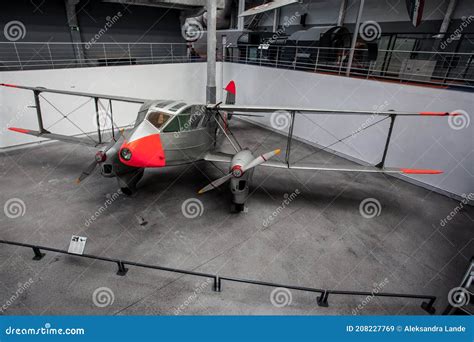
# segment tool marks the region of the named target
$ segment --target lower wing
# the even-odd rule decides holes
[[[361,166],[357,165],[353,166],[332,166],[309,163],[305,163],[287,164],[283,162],[275,162],[269,161],[262,164],[260,166],[278,168],[282,169],[299,170],[325,171],[344,172],[357,172],[376,173],[399,174],[439,174],[444,173],[440,170],[422,169],[387,167],[380,168],[373,166]],[[207,154],[204,158],[206,161],[231,163],[232,155],[219,152],[213,152]]]
[[[69,136],[52,133],[45,131],[42,132],[38,131],[20,128],[13,127],[9,127],[8,129],[15,132],[26,134],[38,137],[61,141],[75,144],[95,147],[101,145],[91,138],[79,137]]]

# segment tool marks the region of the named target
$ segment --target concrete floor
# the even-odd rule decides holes
[[[26,208],[25,215],[13,219],[0,214],[0,239],[10,240],[66,249],[72,234],[87,236],[86,253],[145,263],[309,287],[372,291],[375,285],[383,283],[379,291],[437,295],[438,312],[446,306],[448,290],[458,285],[474,250],[473,235],[474,208],[465,208],[443,227],[439,223],[459,204],[454,200],[385,175],[329,172],[293,172],[262,167],[256,170],[247,213],[230,214],[227,187],[198,196],[195,191],[222,174],[214,165],[203,163],[146,172],[138,193],[132,199],[121,195],[87,228],[84,223],[118,190],[114,179],[104,179],[97,172],[79,186],[73,181],[92,159],[96,151],[62,143],[51,143],[0,154],[1,204],[14,197],[23,200]],[[204,314],[268,314],[327,315],[352,314],[359,304],[358,314],[425,314],[418,300],[329,296],[329,308],[317,307],[315,294],[291,290],[291,303],[281,308],[271,304],[272,288],[225,282],[221,293],[212,292],[212,285],[201,278],[132,267],[125,277],[116,276],[116,265],[49,252],[41,261],[33,261],[31,249],[0,245],[0,304],[5,304],[0,314],[61,314],[172,315],[176,313],[187,315]],[[282,136],[242,122],[235,124],[235,133],[244,145],[259,153],[286,146]],[[203,215],[193,219],[185,218],[180,207],[186,199],[197,197],[203,202]],[[359,205],[365,198],[376,198],[383,208],[376,218],[364,218],[359,211]],[[104,307],[95,306],[93,292],[100,287],[108,287],[113,292],[113,302]],[[266,228],[262,222],[281,205],[286,196],[297,189],[301,192]],[[328,153],[322,152],[313,156],[313,160],[338,164],[351,163]],[[293,147],[294,157],[298,158],[314,151],[311,146],[295,143]],[[31,278],[33,283],[19,295],[17,289]],[[149,224],[141,226],[136,216],[142,216]]]

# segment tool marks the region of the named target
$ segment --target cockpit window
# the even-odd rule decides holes
[[[178,132],[179,130],[179,124],[178,117],[176,116],[174,116],[171,120],[166,126],[163,130],[163,132],[167,133],[174,132]]]
[[[206,122],[207,112],[205,109],[205,106],[199,105],[194,105],[196,106],[191,106],[185,109],[178,115],[173,117],[169,123],[164,127],[163,132],[167,133],[172,132],[182,132],[195,130],[204,127]]]
[[[183,102],[179,103],[170,108],[169,107],[169,111],[175,112],[186,105],[186,103],[181,103]]]
[[[157,103],[156,104],[157,107],[163,108],[169,105],[175,101],[171,100],[163,100],[165,101],[161,101]]]
[[[148,116],[147,120],[155,126],[155,127],[159,129],[169,120],[170,116],[170,115],[160,112],[151,112]]]
[[[187,123],[188,129],[192,129],[191,130],[199,128],[203,126],[203,120],[205,116],[206,111],[204,106],[200,105],[193,105],[183,110],[179,115],[180,116],[189,116],[188,120],[186,121]]]

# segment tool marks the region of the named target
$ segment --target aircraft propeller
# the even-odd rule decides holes
[[[78,184],[88,177],[89,175],[93,173],[93,172],[97,166],[99,164],[105,161],[107,157],[106,153],[109,150],[117,143],[118,139],[114,140],[114,138],[105,148],[104,150],[101,150],[97,152],[95,156],[94,161],[87,166],[82,172],[80,176],[76,179],[76,183]],[[123,133],[123,129],[121,129],[120,132],[121,136]]]
[[[201,194],[218,187],[223,184],[229,180],[233,177],[235,178],[239,178],[247,171],[260,165],[264,163],[274,156],[279,154],[281,151],[280,149],[276,149],[276,150],[265,153],[254,159],[245,165],[233,165],[231,171],[226,175],[222,177],[215,180],[197,192]]]

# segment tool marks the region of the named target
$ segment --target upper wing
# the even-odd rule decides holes
[[[145,99],[120,96],[107,95],[95,93],[90,93],[71,91],[52,89],[41,87],[34,87],[0,83],[0,86],[28,90],[32,90],[35,98],[35,105],[37,116],[39,129],[37,130],[24,129],[24,128],[9,127],[9,130],[21,133],[49,139],[62,141],[70,143],[91,146],[97,146],[102,144],[101,133],[100,127],[98,127],[97,134],[100,141],[96,141],[87,134],[81,130],[85,137],[68,136],[59,134],[52,133],[43,127],[42,113],[40,103],[40,93],[52,93],[66,95],[88,97],[95,100],[95,109],[97,117],[99,116],[99,105],[101,99],[112,101],[124,102],[142,104],[149,100]],[[72,122],[71,120],[61,113],[64,119],[67,119]],[[110,110],[112,113],[112,107],[110,104]],[[112,115],[110,118],[113,124]],[[112,130],[114,133],[114,128],[112,125]],[[75,126],[79,128],[76,124]]]
[[[143,99],[130,97],[107,95],[95,93],[90,93],[70,91],[62,90],[52,89],[41,87],[37,87],[23,86],[10,84],[0,83],[0,86],[29,90],[40,93],[44,92],[51,93],[80,96],[93,98],[97,98],[116,101],[135,103],[143,103],[149,100],[147,99]]]
[[[457,113],[441,112],[409,112],[399,111],[355,110],[341,110],[317,108],[289,107],[275,107],[253,106],[230,105],[222,104],[217,106],[218,108],[231,113],[241,112],[248,113],[270,113],[278,111],[286,111],[292,113],[317,114],[332,114],[355,115],[374,115],[387,116],[391,115],[404,116],[454,116],[461,115]],[[210,109],[216,108],[216,105],[208,105],[209,110]]]

